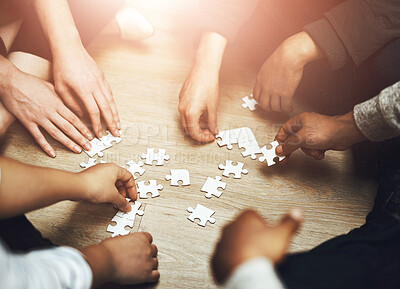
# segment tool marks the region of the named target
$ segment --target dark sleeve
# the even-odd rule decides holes
[[[350,59],[358,66],[387,43],[396,38],[400,37],[400,0],[347,0],[324,14],[323,18],[304,27],[305,30],[325,53],[332,68],[337,69],[343,67]]]
[[[240,27],[248,20],[253,13],[259,1],[260,0],[202,0],[202,14],[200,18],[200,28],[203,30],[208,30],[216,32],[226,37],[230,42],[234,40]]]

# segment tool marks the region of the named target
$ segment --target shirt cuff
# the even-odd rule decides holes
[[[307,32],[316,44],[322,49],[326,56],[332,70],[335,70],[345,66],[348,59],[348,55],[345,47],[338,36],[333,28],[327,19],[323,18],[307,25],[303,28],[305,32]]]
[[[224,289],[246,289],[250,288],[255,289],[283,289],[284,287],[282,283],[275,272],[274,267],[270,260],[262,257],[258,257],[250,260],[239,266],[225,284]]]
[[[378,96],[355,106],[353,112],[354,118],[357,126],[365,137],[372,141],[376,141],[376,142],[391,138],[397,135],[398,131],[394,128],[389,125],[386,120],[379,100],[379,96]]]
[[[235,38],[240,28],[240,26],[234,22],[229,19],[222,16],[216,15],[212,13],[205,13],[201,19],[200,22],[200,26],[203,30],[207,30],[215,32],[222,35],[227,38],[229,42],[232,42]]]

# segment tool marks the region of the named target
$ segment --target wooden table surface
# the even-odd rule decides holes
[[[161,279],[159,284],[145,287],[154,288],[215,288],[209,270],[209,259],[221,228],[239,211],[249,207],[257,209],[265,218],[274,222],[287,210],[294,207],[304,209],[305,224],[294,239],[290,251],[308,250],[326,240],[361,225],[372,204],[376,189],[376,183],[355,176],[351,152],[328,152],[324,161],[315,161],[300,152],[294,153],[286,165],[269,167],[257,161],[242,157],[237,146],[231,151],[214,143],[201,145],[184,136],[180,127],[177,107],[180,88],[191,67],[195,52],[193,11],[197,11],[197,0],[148,0],[135,2],[139,10],[146,14],[158,29],[154,37],[141,43],[131,43],[107,37],[100,37],[91,45],[89,50],[105,73],[114,93],[122,122],[124,139],[121,143],[105,151],[103,160],[123,165],[130,160],[140,161],[140,154],[150,147],[166,149],[171,158],[164,166],[145,166],[146,173],[137,180],[157,179],[164,187],[159,198],[140,200],[144,205],[144,216],[136,219],[133,231],[147,231],[152,234],[159,251]],[[116,211],[111,205],[98,205],[66,201],[28,214],[29,218],[46,237],[58,244],[81,247],[97,243],[111,235],[105,230]],[[220,130],[246,126],[252,128],[260,145],[271,142],[280,126],[285,120],[285,116],[272,116],[260,111],[252,112],[241,107],[241,97],[250,93],[257,71],[244,66],[239,56],[234,58],[228,55],[224,62],[221,78],[221,95],[218,116],[218,125]],[[52,140],[58,155],[56,159],[48,158],[22,126],[15,123],[1,145],[1,153],[27,163],[77,172],[81,170],[79,163],[88,159],[86,154],[74,154]],[[223,178],[228,186],[220,198],[206,199],[200,189],[208,176],[214,177],[222,174],[217,165],[227,160],[242,161],[250,172],[241,179]],[[216,223],[201,227],[187,220],[189,214],[186,209],[199,203],[215,210]],[[169,170],[183,168],[190,171],[191,185],[187,187],[171,187],[165,177]]]

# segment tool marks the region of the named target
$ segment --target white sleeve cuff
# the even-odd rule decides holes
[[[223,289],[283,289],[284,287],[282,283],[277,275],[275,271],[272,262],[266,258],[261,257],[257,258],[254,258],[246,262],[238,267],[233,273],[226,283]]]

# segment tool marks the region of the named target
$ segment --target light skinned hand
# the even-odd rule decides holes
[[[126,169],[114,164],[99,164],[91,167],[79,173],[82,183],[84,195],[77,198],[77,199],[86,200],[95,203],[111,203],[120,210],[127,212],[131,210],[129,202],[124,198],[128,197],[134,201],[137,199],[137,191],[133,175]]]
[[[202,71],[192,71],[192,72],[185,81],[179,95],[179,105],[178,109],[181,117],[181,123],[186,133],[196,140],[202,142],[210,142],[215,139],[214,135],[218,134],[217,123],[217,112],[219,96],[219,83],[218,76],[214,77]]]
[[[259,72],[256,81],[253,91],[253,95],[263,109],[267,111],[284,112],[288,113],[292,111],[292,100],[303,75],[304,66],[311,61],[321,58],[323,54],[306,32],[301,32],[284,41],[265,62]]]
[[[52,157],[56,156],[55,151],[46,139],[40,129],[41,128],[48,132],[52,137],[67,147],[73,152],[78,153],[82,152],[82,147],[87,150],[91,148],[88,141],[92,136],[89,130],[75,114],[68,109],[57,95],[52,84],[16,69],[9,73],[12,80],[8,81],[9,84],[5,94],[1,96],[1,100],[4,105],[26,128],[31,134],[35,140],[48,155]]]
[[[266,223],[258,213],[252,210],[248,210],[242,213],[222,230],[222,234],[220,239],[216,246],[212,259],[212,268],[215,281],[219,284],[223,284],[238,266],[253,258],[260,257],[265,257],[275,264],[280,261],[286,252],[290,242],[293,236],[300,226],[303,220],[302,212],[298,210],[291,210],[287,215],[283,217],[278,225],[272,226]]]
[[[121,126],[116,106],[111,89],[102,72],[83,46],[79,45],[70,47],[67,53],[60,56],[54,55],[53,60],[53,75],[56,90],[66,105],[73,111],[83,117],[83,105],[89,115],[96,136],[100,138],[103,135],[101,121],[102,116],[111,132],[114,136],[120,136],[120,131]]]
[[[280,144],[276,149],[276,153],[280,156],[289,156],[291,153],[300,148],[308,155],[313,157],[317,160],[323,159],[327,150],[334,150],[341,151],[346,150],[355,144],[367,139],[356,126],[352,111],[344,115],[338,116],[329,116],[308,112],[297,115],[286,122],[279,130],[276,139]]]
[[[136,284],[153,282],[157,282],[160,278],[160,274],[158,270],[158,261],[157,257],[158,251],[157,247],[152,242],[152,236],[146,232],[132,233],[125,236],[119,236],[105,240],[99,244],[83,249],[82,252],[91,268],[93,273],[93,282],[92,287],[95,288],[100,285],[107,282],[112,282],[120,284]]]

